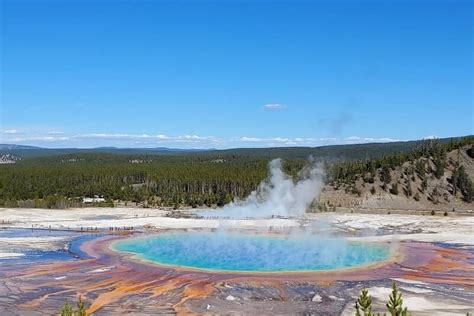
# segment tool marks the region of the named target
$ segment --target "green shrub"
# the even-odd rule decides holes
[[[417,191],[413,198],[417,201],[421,200],[420,199],[420,196],[418,192]]]
[[[409,316],[407,307],[403,307],[403,303],[402,294],[398,290],[395,282],[393,282],[392,287],[392,291],[389,297],[389,300],[386,306],[391,316]],[[355,305],[356,311],[355,316],[371,316],[380,315],[380,313],[372,313],[372,299],[369,294],[367,289],[363,289]]]
[[[398,184],[396,183],[394,183],[389,191],[390,193],[394,195],[398,195],[399,191],[398,190]]]
[[[359,298],[356,302],[356,316],[371,316],[372,314],[372,300],[370,295],[368,295],[368,291],[367,289],[363,289]]]
[[[403,302],[402,295],[398,290],[395,282],[393,282],[392,287],[392,292],[389,298],[389,302],[386,305],[388,310],[391,314],[393,316],[408,316],[408,312],[407,307],[403,308]]]
[[[63,316],[87,316],[86,307],[84,301],[83,301],[81,296],[80,295],[76,304],[77,305],[77,309],[75,311],[66,299],[65,302],[63,306],[60,311],[60,315]]]

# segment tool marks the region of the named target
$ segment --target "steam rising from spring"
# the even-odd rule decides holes
[[[300,171],[296,181],[282,170],[282,163],[279,158],[269,163],[270,176],[258,186],[256,190],[243,200],[231,202],[219,210],[204,212],[205,215],[222,217],[217,230],[168,234],[126,239],[119,241],[113,246],[115,250],[135,253],[138,257],[161,264],[212,270],[265,272],[272,271],[291,271],[324,270],[358,266],[386,259],[390,254],[390,249],[382,244],[351,243],[344,237],[333,234],[333,227],[323,219],[297,224],[301,226],[283,227],[273,226],[278,220],[262,221],[269,223],[269,231],[273,234],[268,234],[266,229],[259,230],[263,225],[247,231],[240,221],[226,220],[222,218],[251,218],[275,216],[292,217],[303,215],[312,202],[318,198],[323,181],[323,174],[320,168],[312,161]],[[298,222],[292,220],[283,222]]]
[[[261,183],[256,190],[251,193],[246,199],[229,203],[219,212],[219,216],[236,218],[267,217],[271,216],[294,217],[303,215],[306,210],[313,200],[318,199],[323,181],[323,174],[321,169],[311,159],[310,164],[300,171],[296,182],[282,170],[282,163],[281,159],[274,159],[269,164],[269,170],[270,174],[269,178]]]

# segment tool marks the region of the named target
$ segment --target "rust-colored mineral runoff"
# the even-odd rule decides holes
[[[397,251],[389,260],[363,267],[337,270],[306,272],[250,273],[242,272],[203,271],[178,267],[163,266],[138,260],[130,255],[113,251],[109,247],[110,243],[124,237],[115,235],[96,238],[83,244],[80,248],[91,257],[87,259],[24,266],[6,265],[0,267],[0,311],[2,315],[53,314],[59,310],[66,298],[73,303],[79,295],[88,303],[88,312],[98,315],[116,315],[122,313],[152,314],[225,313],[239,312],[251,314],[259,310],[273,310],[278,313],[350,314],[357,294],[363,288],[389,287],[393,280],[397,280],[408,301],[414,296],[446,302],[459,311],[469,311],[470,303],[465,296],[474,291],[474,254],[471,248],[449,246],[432,243],[407,241],[399,243]],[[456,297],[455,293],[465,292]]]

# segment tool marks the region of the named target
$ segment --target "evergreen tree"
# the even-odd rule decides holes
[[[393,316],[407,316],[409,315],[406,307],[404,309],[403,306],[403,302],[402,295],[398,290],[395,282],[393,282],[391,295],[389,297],[389,301],[386,305],[388,310],[391,314]]]
[[[67,300],[65,300],[65,302],[62,308],[61,307],[60,315],[63,316],[88,316],[85,305],[84,301],[83,301],[81,296],[80,295],[76,304],[77,306],[77,310],[73,310],[72,306],[69,304]]]
[[[83,301],[81,296],[80,295],[77,304],[77,313],[76,311],[75,316],[87,316],[86,309],[84,301]]]
[[[409,316],[407,307],[403,307],[402,294],[398,290],[395,282],[393,282],[392,287],[392,291],[388,302],[386,306],[391,316]],[[355,305],[356,313],[355,311],[355,316],[369,316],[382,315],[379,313],[376,314],[372,312],[372,299],[368,292],[365,288],[361,293]]]
[[[422,180],[421,187],[421,191],[423,192],[427,189],[428,183],[426,178],[425,176]]]
[[[425,176],[426,172],[425,161],[421,160],[418,160],[415,165],[415,168],[416,172],[420,178],[421,179],[423,179]]]
[[[397,183],[393,183],[393,184],[390,190],[389,191],[390,193],[394,195],[398,195],[399,191],[398,190],[398,185]]]
[[[466,172],[464,166],[460,166],[453,171],[452,181],[453,187],[459,189],[459,190],[462,194],[465,201],[469,203],[473,201],[474,199],[474,186],[472,182]]]
[[[368,291],[367,289],[363,289],[357,301],[356,302],[356,316],[372,316],[372,300],[370,295],[368,295]]]
[[[60,312],[60,315],[63,316],[73,316],[73,310],[71,306],[66,299],[65,302]]]
[[[434,172],[435,177],[439,179],[444,175],[444,170],[446,166],[446,161],[444,152],[436,155],[433,161],[435,169]]]
[[[381,170],[381,173],[380,178],[383,183],[387,184],[391,182],[391,177],[390,170],[387,165],[384,165]]]
[[[466,153],[467,153],[469,157],[474,159],[474,145],[470,145],[472,146],[468,149],[467,149]]]

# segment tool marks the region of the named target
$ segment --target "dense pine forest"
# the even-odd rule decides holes
[[[86,196],[102,196],[108,200],[119,200],[145,204],[149,206],[170,206],[189,205],[193,206],[208,205],[222,205],[229,202],[235,197],[241,198],[249,194],[266,176],[268,159],[239,157],[231,158],[214,158],[195,156],[135,156],[93,153],[95,154],[74,154],[26,160],[16,164],[0,166],[0,203],[5,206],[58,207],[76,205]],[[286,162],[285,167],[289,173],[294,173],[303,166],[304,161],[295,160]]]
[[[268,175],[267,164],[278,153],[286,152],[284,148],[253,151],[249,149],[222,151],[190,152],[169,154],[90,152],[69,153],[58,155],[41,155],[12,163],[0,165],[0,207],[37,207],[58,208],[81,206],[83,197],[103,196],[105,202],[96,203],[100,206],[111,206],[119,200],[147,207],[165,206],[169,207],[192,206],[221,206],[235,198],[244,198]],[[428,181],[429,176],[441,178],[447,165],[447,153],[456,149],[465,150],[472,159],[474,136],[440,141],[432,140],[413,142],[403,146],[397,143],[390,149],[387,144],[379,145],[372,144],[368,145],[334,146],[332,153],[344,151],[353,153],[350,158],[334,155],[313,156],[321,161],[325,169],[327,185],[343,188],[356,195],[360,193],[354,184],[361,179],[366,184],[382,181],[379,189],[394,193],[400,189],[391,178],[393,171],[408,162],[414,163],[404,169],[408,179],[417,177],[416,181]],[[465,201],[470,202],[474,199],[472,181],[463,166],[459,164],[449,180]],[[297,172],[308,162],[302,154],[308,152],[290,148],[284,156],[284,170],[296,178]],[[432,163],[420,163],[424,158],[429,159]]]

